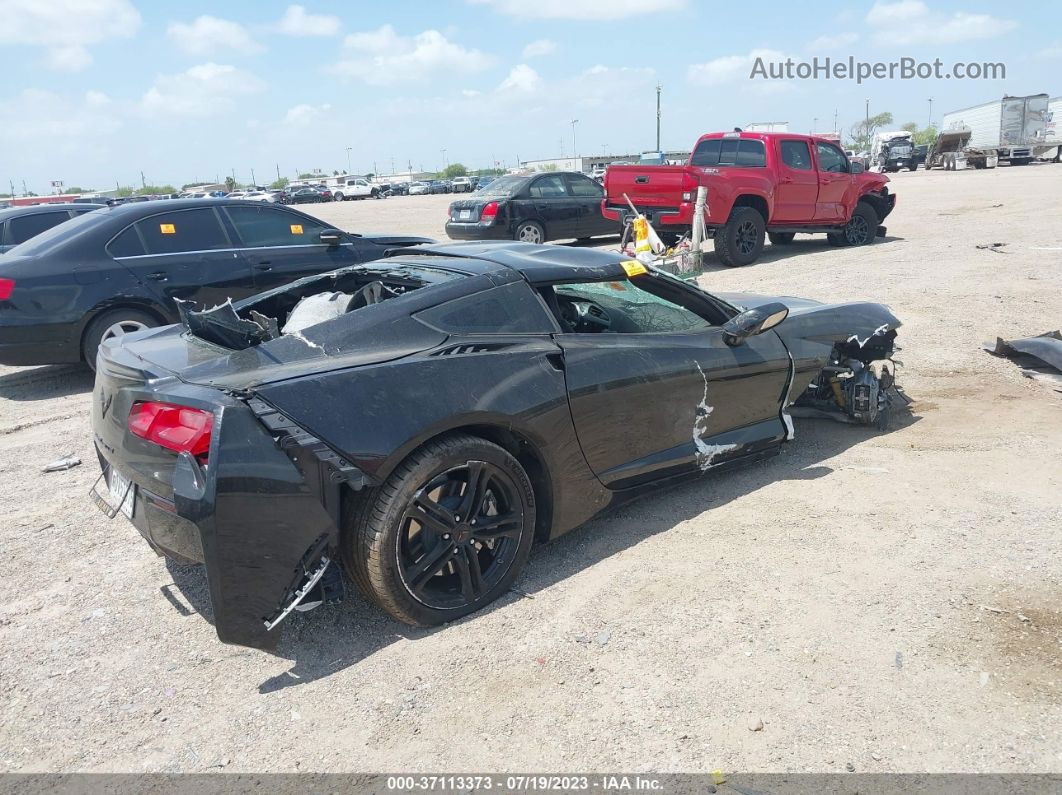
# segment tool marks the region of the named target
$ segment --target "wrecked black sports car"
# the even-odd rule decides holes
[[[898,321],[885,306],[872,303],[825,305],[798,299],[708,294],[689,283],[605,251],[516,243],[467,243],[414,247],[375,262],[308,277],[243,301],[202,311],[182,306],[183,324],[126,335],[100,347],[92,427],[103,472],[93,497],[110,516],[125,514],[160,555],[205,564],[218,635],[227,642],[268,649],[277,643],[277,625],[291,612],[342,597],[344,568],[360,589],[391,616],[414,625],[436,625],[471,613],[507,591],[526,561],[532,542],[564,534],[612,505],[682,478],[771,457],[793,434],[789,405],[862,423],[882,423],[895,393],[891,360]]]

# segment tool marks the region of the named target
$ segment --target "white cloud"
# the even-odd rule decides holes
[[[191,23],[172,22],[167,29],[167,34],[181,50],[190,55],[201,56],[239,54],[253,54],[261,52],[265,49],[252,39],[246,28],[235,22],[203,14]]]
[[[287,8],[285,13],[275,28],[279,32],[287,35],[304,37],[315,36],[332,36],[338,33],[342,24],[338,17],[329,15],[309,14],[303,5],[292,5]]]
[[[153,85],[143,96],[140,102],[141,109],[148,114],[169,114],[183,116],[201,116],[225,111],[231,108],[236,98],[260,92],[265,89],[265,83],[253,74],[230,65],[206,63],[194,66],[179,74],[158,76]]]
[[[809,51],[836,51],[854,44],[859,40],[859,34],[852,32],[847,32],[834,35],[823,35],[810,42],[806,49]]]
[[[122,123],[113,107],[113,101],[103,92],[89,91],[81,96],[60,95],[52,92],[34,89],[27,89],[0,102],[0,140],[20,141],[23,146],[30,142],[39,148],[45,146],[48,142],[107,136],[119,130]]]
[[[41,46],[47,49],[46,62],[50,68],[65,71],[78,71],[87,67],[93,59],[86,47],[109,39],[130,37],[135,33],[141,22],[140,15],[128,0],[4,0],[0,0],[0,44],[25,44]]]
[[[488,5],[500,13],[523,18],[555,18],[588,20],[611,19],[621,19],[641,15],[680,10],[686,6],[686,0],[538,0],[532,3],[525,0],[468,0],[475,4]]]
[[[497,88],[498,92],[532,92],[541,87],[542,81],[537,72],[525,63],[515,66]]]
[[[689,65],[687,72],[687,79],[696,85],[709,86],[722,85],[748,80],[757,58],[762,58],[764,62],[782,61],[786,60],[786,55],[779,51],[767,49],[755,49],[746,54],[724,56],[702,63]]]
[[[878,0],[867,13],[866,22],[877,30],[873,36],[875,43],[888,46],[919,44],[948,44],[992,38],[1005,34],[1019,26],[1016,21],[996,17],[986,14],[974,14],[958,11],[950,14],[932,11],[922,0]]]
[[[1047,47],[1036,52],[1036,57],[1045,59],[1049,59],[1062,57],[1062,40],[1054,42]]]
[[[299,126],[306,125],[327,115],[331,108],[331,104],[324,104],[315,106],[308,104],[300,104],[290,108],[286,113],[283,120],[285,124]]]
[[[438,30],[427,30],[414,36],[399,36],[388,23],[377,30],[350,34],[344,40],[345,55],[328,70],[337,74],[361,80],[372,85],[387,85],[403,81],[416,80],[441,75],[467,74],[482,71],[493,63],[492,57],[476,49],[467,49],[450,41]]]
[[[548,55],[556,51],[557,45],[554,41],[547,39],[540,39],[530,43],[523,48],[522,57],[526,59]]]

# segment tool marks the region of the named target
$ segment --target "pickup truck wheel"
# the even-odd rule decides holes
[[[727,222],[717,233],[714,240],[715,251],[721,262],[728,267],[748,265],[756,261],[761,253],[765,238],[765,221],[758,211],[750,207],[738,207],[733,210]]]
[[[866,202],[859,202],[853,211],[852,216],[844,229],[844,235],[847,245],[856,246],[867,245],[874,242],[879,219],[876,212]]]
[[[341,192],[336,192],[333,196],[334,201],[341,202],[345,200],[345,195]]]
[[[528,221],[520,224],[517,228],[514,235],[514,239],[518,241],[536,244],[540,244],[544,242],[545,238],[545,233],[543,227],[536,222]]]
[[[787,245],[792,243],[795,238],[795,233],[768,233],[768,238],[772,245]]]

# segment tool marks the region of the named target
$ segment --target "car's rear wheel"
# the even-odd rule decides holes
[[[481,438],[460,434],[431,442],[410,455],[380,487],[359,500],[349,501],[342,546],[344,564],[358,587],[392,617],[410,624],[428,627],[451,621],[480,609],[506,591],[524,566],[532,544],[535,521],[534,490],[524,469],[507,451]]]
[[[732,212],[726,224],[716,233],[714,245],[716,253],[722,263],[727,266],[742,266],[754,263],[762,251],[765,235],[765,225],[763,216],[752,207],[737,207]]]
[[[341,192],[336,192],[333,196],[334,201],[343,202],[346,196]]]
[[[795,238],[795,233],[779,233],[768,233],[768,238],[772,245],[787,245],[792,243]]]
[[[102,313],[90,323],[83,336],[82,345],[82,357],[86,364],[94,371],[97,352],[100,345],[107,340],[120,337],[126,334],[158,326],[158,320],[150,314],[134,309],[117,309]]]
[[[536,244],[540,244],[544,242],[545,238],[545,232],[542,226],[536,222],[532,221],[525,221],[518,225],[513,238],[518,241]]]

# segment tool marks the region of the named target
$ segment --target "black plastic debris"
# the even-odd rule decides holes
[[[264,323],[239,317],[230,301],[208,310],[196,311],[193,302],[177,300],[177,305],[181,321],[193,335],[207,341],[235,350],[245,349],[277,337],[276,322],[259,315]]]
[[[1055,389],[1062,391],[1062,333],[1056,330],[1036,336],[1013,340],[1006,340],[997,337],[995,344],[986,343],[982,346],[984,350],[998,356],[1009,358],[1022,368],[1022,374],[1027,377],[1051,383]]]

